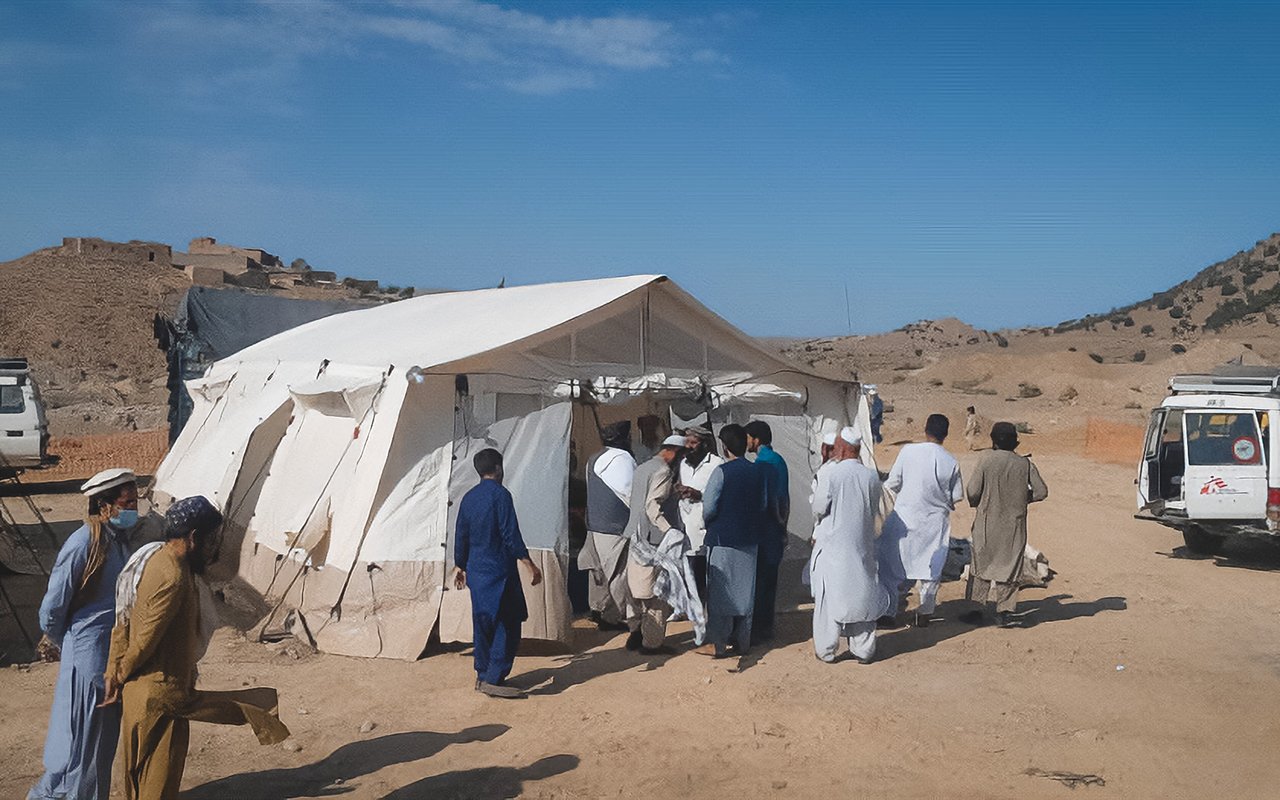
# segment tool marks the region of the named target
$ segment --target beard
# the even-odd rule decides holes
[[[192,573],[196,575],[203,575],[208,565],[208,560],[201,549],[195,549],[189,553],[187,557],[188,565]]]

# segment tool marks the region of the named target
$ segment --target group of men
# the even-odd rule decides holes
[[[46,649],[60,649],[61,662],[44,754],[45,772],[27,798],[107,798],[117,742],[124,742],[119,759],[127,800],[176,799],[183,772],[191,720],[251,726],[263,745],[287,739],[272,688],[213,693],[196,689],[196,667],[212,633],[214,614],[197,578],[217,556],[222,515],[204,496],[175,501],[164,515],[163,541],[138,544],[137,478],[127,469],[100,472],[81,488],[89,500],[86,523],[60,549],[39,614]],[[717,658],[740,655],[773,636],[778,574],[788,537],[789,473],[765,421],[723,425],[716,436],[698,425],[658,440],[643,430],[653,454],[637,464],[630,442],[629,421],[602,428],[603,449],[586,463],[588,539],[579,563],[591,573],[590,604],[601,628],[626,626],[628,648],[647,654],[666,653],[666,626],[674,612],[693,622],[698,653]],[[814,596],[813,637],[815,656],[826,663],[840,660],[842,643],[853,660],[868,664],[875,656],[877,626],[893,622],[913,584],[920,594],[914,624],[929,625],[950,540],[950,514],[965,497],[976,510],[967,598],[982,605],[960,619],[982,623],[992,602],[1001,627],[1012,622],[1026,543],[1027,505],[1047,497],[1047,488],[1031,459],[1017,454],[1017,431],[1004,421],[991,427],[992,449],[983,454],[965,487],[957,461],[943,447],[950,427],[946,417],[935,413],[925,423],[925,442],[904,446],[885,481],[862,461],[860,432],[849,426],[824,438],[811,496],[814,525],[806,574]],[[459,503],[454,552],[454,586],[471,590],[476,689],[494,697],[520,697],[524,692],[507,684],[527,614],[520,574],[522,564],[533,586],[543,579],[523,540],[499,451],[485,448],[472,461],[480,480]],[[884,490],[894,493],[893,509],[876,535]]]
[[[175,501],[165,514],[162,541],[140,543],[137,480],[133,472],[119,467],[98,473],[80,488],[89,501],[86,522],[60,548],[39,612],[42,653],[61,660],[43,755],[45,772],[28,794],[28,800],[106,800],[110,793],[112,768],[117,752],[127,800],[167,800],[177,798],[187,752],[190,720],[251,725],[263,744],[283,741],[290,733],[278,719],[274,689],[211,692],[196,690],[196,665],[205,650],[215,622],[210,602],[195,579],[217,558],[222,515],[207,499],[198,496]]]
[[[692,621],[698,653],[718,658],[744,654],[773,635],[779,565],[786,545],[790,507],[787,464],[773,448],[770,425],[756,419],[746,425],[724,424],[716,437],[698,425],[654,442],[651,456],[638,464],[632,454],[629,420],[602,427],[603,448],[586,462],[586,540],[578,565],[590,573],[589,603],[599,628],[627,630],[626,648],[650,655],[672,652],[665,644],[667,623],[675,612]],[[950,541],[950,515],[964,498],[976,509],[967,597],[981,606],[960,619],[982,624],[994,602],[996,624],[1010,626],[1026,544],[1026,506],[1047,496],[1047,488],[1030,459],[1016,454],[1017,434],[1012,423],[999,422],[991,429],[992,450],[982,456],[966,491],[957,460],[944,449],[950,421],[938,413],[927,419],[924,442],[904,446],[886,480],[862,462],[862,434],[849,426],[824,438],[811,501],[815,522],[806,574],[814,598],[813,639],[816,658],[833,663],[844,655],[864,664],[874,659],[877,628],[893,624],[913,585],[919,593],[915,625],[930,624]],[[511,496],[502,486],[501,455],[488,449],[474,460],[482,482],[467,495],[460,510],[455,549],[458,586],[472,585],[477,689],[498,697],[521,697],[524,692],[506,685],[525,612],[517,563],[524,560],[535,584],[541,578],[520,537]],[[498,556],[486,556],[485,585],[465,577],[476,565],[477,536]],[[885,489],[893,495],[893,509],[876,535]]]
[[[600,629],[628,629],[627,647],[648,654],[663,652],[667,619],[674,609],[694,621],[699,640],[707,639],[702,653],[724,656],[731,650],[741,651],[772,637],[778,573],[786,541],[786,524],[790,509],[787,464],[772,448],[772,429],[763,421],[721,427],[718,438],[725,455],[718,455],[717,438],[706,428],[694,426],[665,438],[654,455],[638,463],[632,454],[629,420],[610,424],[601,431],[604,448],[586,463],[588,537],[577,564],[589,573],[589,605]]]

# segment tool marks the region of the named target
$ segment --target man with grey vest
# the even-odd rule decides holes
[[[634,604],[628,589],[626,570],[628,541],[624,534],[630,514],[630,503],[635,463],[630,451],[630,421],[625,420],[604,427],[601,432],[604,449],[589,459],[586,469],[587,497],[586,517],[588,536],[579,557],[579,567],[590,572],[588,599],[592,614],[601,630],[630,629],[635,613]]]
[[[636,468],[633,479],[627,535],[632,542],[627,568],[629,590],[637,608],[637,616],[630,622],[632,634],[627,643],[628,649],[638,649],[645,655],[663,654],[667,620],[673,607],[658,584],[665,567],[676,565],[676,581],[666,581],[665,593],[673,592],[696,593],[692,586],[684,586],[681,579],[686,565],[683,557],[686,541],[678,528],[678,511],[670,501],[674,495],[673,465],[677,460],[685,443],[684,436],[674,435],[663,440],[657,454]],[[674,528],[680,537],[675,558],[663,558],[660,547]],[[686,600],[683,610],[686,614],[692,604]],[[688,577],[691,585],[693,576],[690,570]]]

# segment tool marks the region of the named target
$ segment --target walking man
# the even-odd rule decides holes
[[[579,567],[590,571],[589,606],[600,630],[627,630],[636,619],[626,574],[627,554],[627,538],[623,533],[630,515],[629,506],[636,463],[630,452],[630,421],[624,420],[604,427],[601,432],[604,449],[589,459],[586,470],[588,537],[579,556]]]
[[[961,619],[972,624],[982,624],[986,619],[984,612],[994,601],[997,622],[1001,627],[1012,627],[1011,613],[1015,610],[1019,576],[1027,542],[1027,511],[1029,503],[1043,501],[1048,495],[1048,488],[1030,459],[1015,452],[1019,442],[1015,426],[1008,422],[996,422],[991,431],[992,450],[984,453],[968,483],[967,494],[969,504],[977,509],[972,531],[972,560],[966,598],[981,604],[984,608],[966,613]]]
[[[876,622],[890,607],[889,594],[879,582],[877,573],[874,520],[879,511],[882,485],[874,471],[860,463],[861,436],[855,429],[846,426],[839,435],[833,460],[819,470],[812,511],[820,524],[815,531],[815,544],[810,567],[815,604],[813,627],[815,654],[821,661],[834,663],[842,639],[846,639],[853,658],[863,664],[870,663],[875,653]]]
[[[269,688],[214,692],[196,690],[197,663],[206,649],[216,623],[211,600],[202,600],[197,578],[217,556],[222,515],[205,497],[195,496],[176,501],[165,515],[163,543],[155,542],[140,548],[125,566],[116,584],[116,616],[105,678],[106,692],[104,706],[120,703],[122,749],[120,763],[126,800],[176,800],[186,765],[190,720],[252,727],[261,744],[275,744],[289,737],[289,730],[278,720],[276,691]]]
[[[898,607],[901,594],[910,582],[918,582],[919,604],[915,613],[915,624],[920,627],[926,626],[936,608],[936,600],[947,555],[950,535],[950,514],[964,497],[959,462],[942,446],[949,433],[949,419],[942,414],[931,414],[925,423],[925,442],[905,445],[892,468],[884,486],[897,494],[893,510],[886,518],[878,545],[882,581],[893,596],[894,608]]]
[[[469,588],[472,605],[474,666],[477,674],[476,689],[492,697],[509,698],[524,697],[524,691],[506,685],[520,641],[521,625],[528,615],[517,563],[523,563],[530,574],[530,586],[538,586],[542,579],[541,571],[530,558],[520,531],[511,493],[502,484],[504,475],[502,457],[497,450],[490,448],[478,452],[472,462],[481,479],[463,498],[459,506],[455,535],[455,567],[454,584],[457,589]]]
[[[685,438],[674,434],[662,441],[656,455],[636,468],[633,484],[630,519],[625,530],[630,541],[627,571],[629,589],[638,611],[627,647],[647,655],[663,654],[667,620],[674,605],[687,613],[699,600],[693,587],[686,582],[686,575],[691,576],[684,558],[687,539],[669,514],[674,510],[668,502],[674,491],[673,468],[685,444]],[[661,581],[666,597],[658,587],[665,572],[666,580]],[[695,617],[701,617],[700,609],[695,609]]]
[[[119,735],[119,706],[100,707],[105,695],[104,675],[115,612],[115,584],[132,551],[129,534],[137,526],[137,487],[134,472],[118,468],[100,472],[80,487],[88,499],[87,523],[70,535],[58,553],[39,612],[40,625],[46,639],[62,650],[43,758],[45,772],[28,794],[28,800],[106,800],[110,792],[112,764]]]

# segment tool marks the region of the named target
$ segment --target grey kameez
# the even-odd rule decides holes
[[[972,531],[972,557],[969,599],[986,603],[992,583],[996,585],[1002,601],[1000,610],[1011,610],[1027,541],[1027,510],[1029,503],[1044,500],[1048,494],[1048,488],[1030,459],[1010,451],[992,450],[983,455],[967,485],[966,492],[970,505],[977,509]]]

